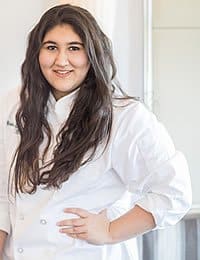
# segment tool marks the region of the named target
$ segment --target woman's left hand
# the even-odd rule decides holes
[[[89,243],[99,245],[112,243],[112,237],[110,231],[110,222],[107,217],[106,210],[104,210],[97,214],[90,213],[89,211],[79,208],[67,208],[63,211],[66,213],[70,213],[79,216],[79,218],[69,219],[64,220],[57,223],[58,226],[61,227],[60,232],[65,234],[71,237],[83,240],[85,240]]]

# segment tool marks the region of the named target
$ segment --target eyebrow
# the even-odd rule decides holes
[[[81,42],[76,41],[72,41],[72,42],[67,43],[67,45],[79,45],[83,46],[85,45]],[[50,41],[46,41],[42,43],[42,45],[49,44],[53,44],[57,45],[57,43],[53,41],[52,41],[48,40]]]

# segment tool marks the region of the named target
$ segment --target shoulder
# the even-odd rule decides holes
[[[113,122],[114,124],[113,128],[114,142],[119,145],[123,145],[123,143],[126,143],[128,148],[128,146],[135,146],[139,149],[141,154],[143,154],[145,158],[148,157],[146,154],[150,154],[149,156],[156,157],[160,158],[159,153],[167,160],[169,158],[174,154],[175,148],[172,140],[167,130],[163,124],[158,119],[155,114],[150,111],[144,104],[138,101],[134,101],[124,107],[119,108],[118,106],[116,109],[115,114]],[[151,158],[148,159],[151,161]]]
[[[130,101],[127,105],[122,107],[118,106],[113,110],[115,110],[113,118],[113,135],[116,137],[115,140],[123,139],[132,140],[137,143],[140,147],[152,146],[156,143],[165,144],[164,146],[168,146],[173,149],[173,143],[169,134],[167,130],[163,124],[159,120],[156,115],[147,108],[146,105],[139,101]]]
[[[113,123],[119,127],[124,127],[127,129],[132,128],[136,129],[141,128],[145,128],[156,122],[157,120],[156,116],[149,110],[145,104],[140,101],[132,99],[117,99],[119,100],[114,100],[113,105]]]

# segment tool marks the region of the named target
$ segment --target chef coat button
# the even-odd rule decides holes
[[[18,250],[18,253],[23,253],[24,249],[23,251],[23,248],[18,248],[17,252]]]
[[[45,219],[41,219],[40,222],[40,224],[44,225],[48,223],[47,222]]]

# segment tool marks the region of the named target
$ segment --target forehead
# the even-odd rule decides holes
[[[76,41],[82,42],[82,41],[79,35],[78,35],[70,24],[64,24],[60,25],[57,25],[55,26],[46,33],[44,37],[43,41],[47,41],[49,40],[57,42],[58,41],[66,41],[64,42],[73,41],[71,40]]]

